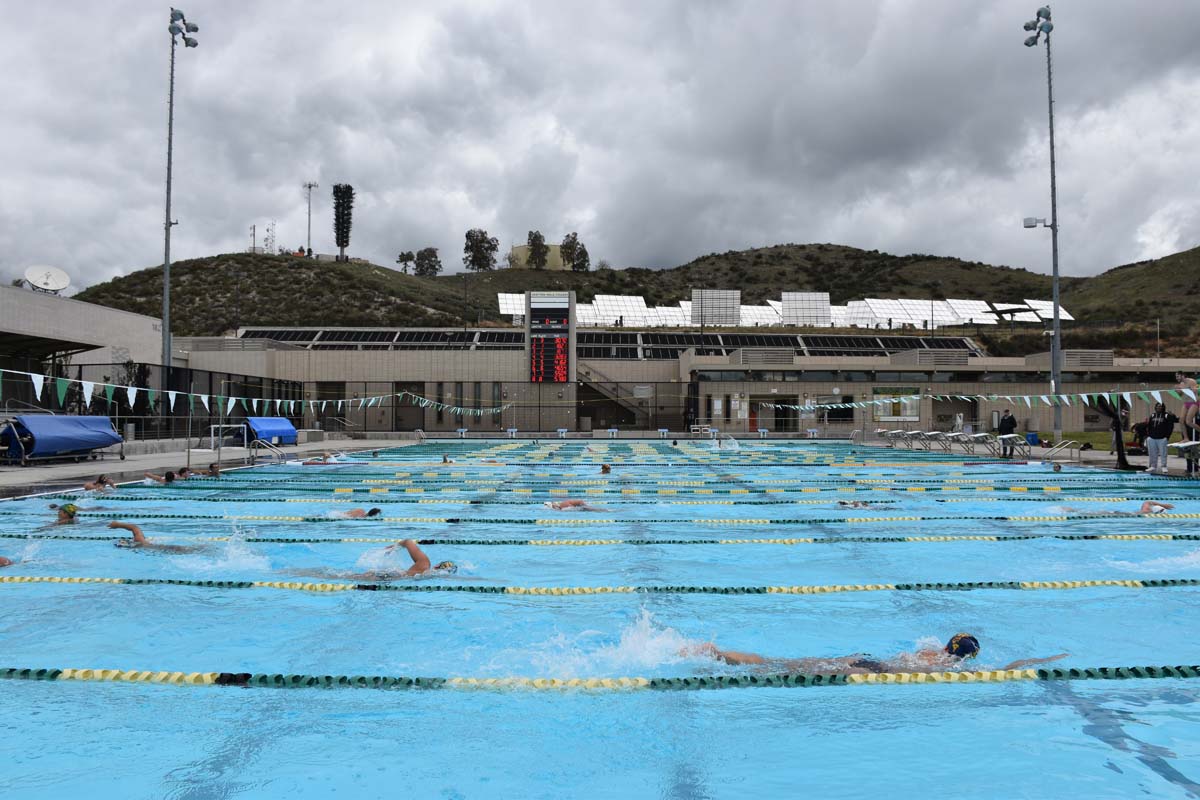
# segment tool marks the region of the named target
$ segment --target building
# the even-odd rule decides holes
[[[560,245],[554,244],[547,244],[548,249],[546,269],[562,271],[571,269],[570,265],[564,265]],[[528,268],[529,245],[515,245],[510,249],[509,262],[513,268]]]

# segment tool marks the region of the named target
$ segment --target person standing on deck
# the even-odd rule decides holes
[[[1167,444],[1173,431],[1175,423],[1179,422],[1179,418],[1166,410],[1164,404],[1160,402],[1155,405],[1153,412],[1147,421],[1148,429],[1147,447],[1148,457],[1147,472],[1167,474]]]
[[[999,421],[997,430],[999,435],[1003,436],[1015,433],[1017,425],[1016,419],[1011,413],[1009,409],[1005,409]],[[1013,458],[1014,445],[1011,440],[1005,440],[1002,445],[1002,458]]]

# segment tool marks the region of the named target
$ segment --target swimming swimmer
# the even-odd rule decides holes
[[[812,657],[791,659],[766,657],[753,653],[722,650],[712,643],[707,643],[694,648],[686,648],[679,654],[685,656],[702,655],[735,666],[747,665],[761,668],[754,671],[796,674],[827,674],[848,675],[893,672],[938,672],[956,669],[965,661],[976,657],[981,650],[978,638],[966,633],[958,633],[941,649],[925,649],[899,654],[887,660],[878,660],[864,654],[825,658]],[[1048,663],[1064,658],[1069,654],[1063,653],[1049,657],[1018,660],[1005,666],[1004,670],[1019,669],[1036,664]]]
[[[14,562],[6,557],[0,556],[0,568],[14,565]]]
[[[600,474],[611,474],[611,466],[607,464],[601,464]]]
[[[455,460],[449,458],[448,454],[443,454],[442,459],[442,464],[451,464],[456,463]]]
[[[208,465],[207,471],[196,471],[200,474],[202,474],[212,478],[219,478],[221,473],[221,468],[219,463],[213,462]]]
[[[301,462],[301,465],[325,465],[331,463],[335,463],[330,453],[325,452],[319,457]]]
[[[193,471],[189,467],[185,466],[176,471],[176,479],[181,480],[186,480],[194,475]]]
[[[83,483],[83,489],[89,491],[104,491],[108,489],[117,489],[116,484],[106,474],[100,474],[95,481],[87,482]]]
[[[858,500],[848,500],[840,499],[836,501],[839,507],[859,509],[868,509],[875,505],[889,504],[895,502],[890,500],[884,501],[875,501],[871,502]]]
[[[56,519],[49,527],[54,525],[71,524],[77,522],[76,515],[80,509],[74,503],[67,503],[61,506],[50,504],[50,509],[57,511]]]
[[[391,553],[401,546],[407,551],[413,563],[408,569],[403,571],[385,570],[374,570],[358,573],[338,572],[324,569],[291,571],[291,574],[304,577],[329,577],[360,581],[385,582],[403,578],[407,578],[438,574],[447,575],[457,573],[458,567],[453,561],[444,561],[432,566],[430,560],[413,539],[407,539],[386,548],[384,552]]]
[[[109,523],[108,528],[126,530],[131,533],[131,539],[118,539],[115,543],[116,547],[141,549],[174,554],[182,554],[202,552],[208,548],[204,546],[174,545],[153,543],[146,538],[140,527],[134,524],[114,520]]]
[[[1119,510],[1098,510],[1084,509],[1067,506],[1050,507],[1055,513],[1074,514],[1081,514],[1091,516],[1119,516],[1123,517],[1148,516],[1165,513],[1175,508],[1173,504],[1156,501],[1148,500],[1143,502],[1138,511],[1134,512]]]
[[[378,508],[373,508],[366,510],[358,508],[342,511],[332,512],[331,516],[350,519],[368,518],[378,516],[383,512]]]
[[[574,510],[591,512],[604,511],[605,509],[590,506],[586,501],[579,499],[569,499],[560,501],[548,501],[544,503],[545,506],[554,510],[563,511],[570,511]]]
[[[176,473],[172,471],[167,471],[162,475],[158,475],[153,473],[147,472],[144,473],[144,477],[160,484],[167,485],[173,483],[176,479]]]

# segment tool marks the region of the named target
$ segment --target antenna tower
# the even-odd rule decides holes
[[[268,254],[276,254],[276,224],[275,220],[271,220],[268,224],[266,229],[266,233],[264,237],[264,251]]]

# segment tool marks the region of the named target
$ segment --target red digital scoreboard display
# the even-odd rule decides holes
[[[539,298],[531,296],[529,325],[530,337],[530,382],[566,383],[569,379],[570,342],[569,297]]]

